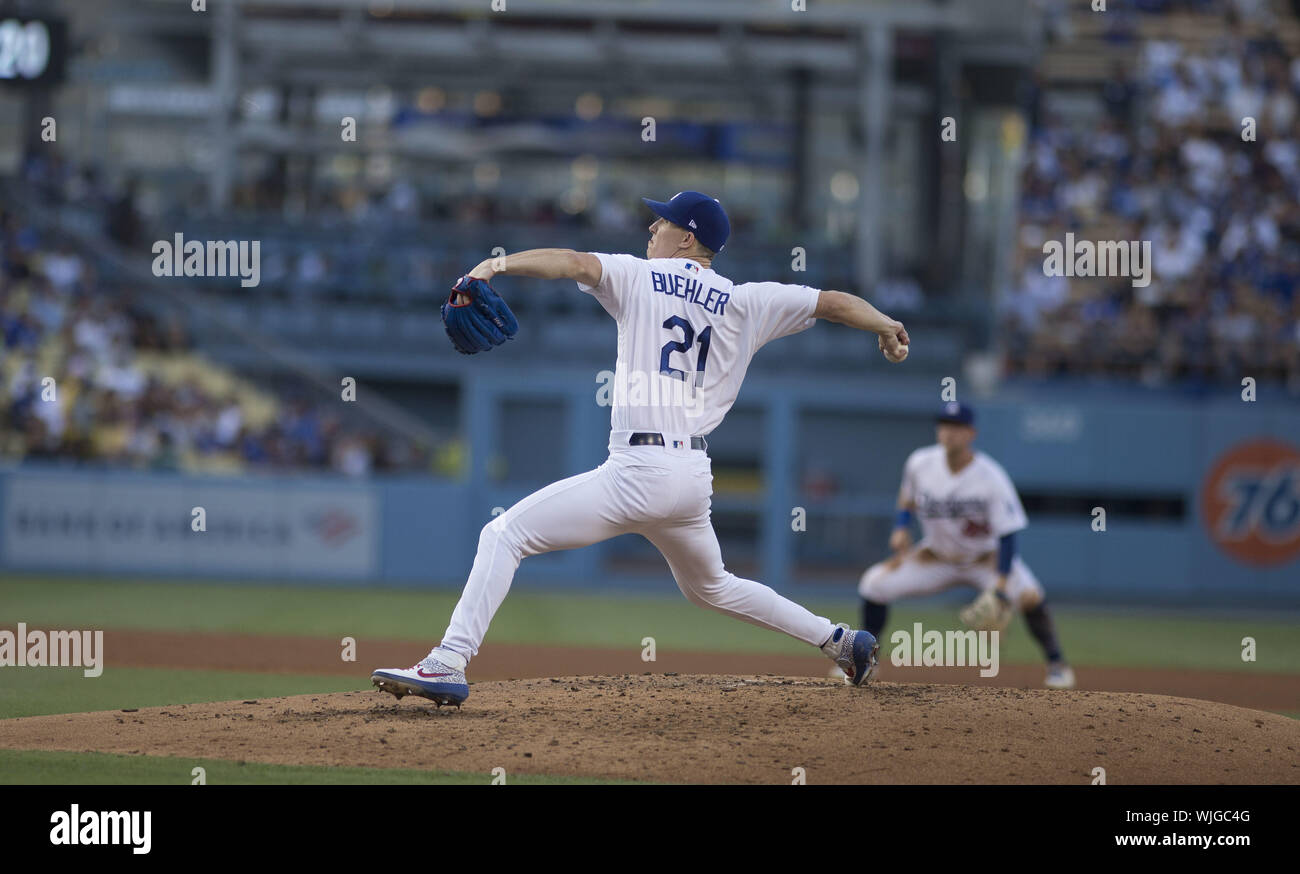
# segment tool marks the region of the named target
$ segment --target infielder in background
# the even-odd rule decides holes
[[[1003,630],[1014,610],[1022,611],[1030,631],[1048,660],[1047,687],[1073,688],[1076,677],[1062,654],[1041,585],[1017,553],[1016,535],[1028,522],[1015,487],[1003,468],[993,458],[971,448],[976,435],[974,410],[955,402],[946,404],[937,419],[937,444],[914,450],[905,463],[898,502],[898,513],[889,543],[894,556],[869,568],[860,579],[859,592],[862,599],[862,627],[878,638],[886,623],[889,604],[903,597],[929,595],[960,583],[981,589],[981,595],[961,613],[963,621],[975,628]],[[919,520],[923,539],[913,547],[910,526],[913,516]]]
[[[618,342],[608,459],[596,469],[559,481],[521,500],[483,528],[472,570],[440,644],[412,669],[377,669],[371,679],[383,691],[424,696],[440,703],[460,704],[469,696],[465,667],[475,655],[523,557],[579,547],[631,532],[642,534],[663,554],[681,591],[691,602],[820,647],[856,686],[866,682],[876,667],[876,637],[815,615],[760,583],[738,577],[725,569],[710,518],[712,473],[705,440],[733,405],[751,359],[767,342],[807,329],[819,318],[877,334],[879,349],[895,364],[907,358],[909,338],[903,326],[854,295],[774,282],[735,284],[712,269],[711,262],[727,241],[731,226],[717,199],[686,190],[666,202],[644,200],[656,215],[644,259],[625,254],[592,254],[563,249],[530,250],[483,262],[457,284],[443,314],[449,333],[461,352],[478,352],[505,340],[518,324],[486,282],[497,274],[576,281],[580,290],[594,296],[617,324]],[[463,326],[479,305],[490,318]]]

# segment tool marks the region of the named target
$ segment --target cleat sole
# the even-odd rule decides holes
[[[372,676],[372,683],[381,691],[394,695],[398,700],[407,695],[422,697],[432,701],[440,708],[444,705],[454,705],[459,709],[463,702],[445,693],[432,693],[412,684],[409,684],[393,678]]]

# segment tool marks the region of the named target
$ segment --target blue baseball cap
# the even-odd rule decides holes
[[[730,222],[720,202],[716,199],[697,191],[682,191],[673,196],[669,202],[663,202],[642,198],[644,203],[658,216],[693,233],[699,242],[715,253],[721,252],[727,241],[730,233]]]
[[[971,407],[954,401],[945,404],[936,418],[936,422],[943,423],[973,426],[975,421],[975,411]]]

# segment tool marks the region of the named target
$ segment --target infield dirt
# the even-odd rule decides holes
[[[1300,720],[1208,701],[1124,692],[1058,691],[882,681],[858,690],[836,681],[772,676],[668,675],[663,673],[479,682],[462,710],[370,691],[158,707],[131,712],[107,711],[4,720],[0,747],[229,759],[283,764],[336,765],[477,772],[536,773],[679,783],[790,783],[796,768],[803,768],[807,783],[1091,783],[1096,767],[1104,768],[1107,784],[1300,783]]]
[[[354,676],[363,685],[373,668],[410,666],[428,651],[429,641],[361,640],[354,661],[341,661],[338,639],[197,632],[170,632],[108,629],[103,642],[110,666]],[[1300,711],[1300,682],[1295,674],[1270,673],[1264,670],[1236,671],[1147,667],[1077,666],[1079,688],[1094,691],[1140,692],[1217,701],[1255,710]],[[493,643],[485,647],[474,659],[470,679],[480,681],[619,674],[641,675],[649,668],[638,647],[607,648]],[[799,655],[660,650],[653,665],[655,673],[779,675],[794,678],[825,678],[829,664],[821,654]],[[998,677],[980,678],[975,668],[897,667],[887,663],[880,666],[880,679],[896,682],[967,684],[1021,688],[1042,686],[1044,665],[1003,664]]]

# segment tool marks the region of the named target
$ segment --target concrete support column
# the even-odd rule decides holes
[[[859,96],[859,120],[864,136],[864,157],[858,204],[858,218],[856,240],[857,293],[869,298],[882,276],[884,244],[881,219],[887,196],[885,185],[885,143],[892,98],[893,32],[889,25],[872,24],[863,31],[864,62],[860,66]]]

